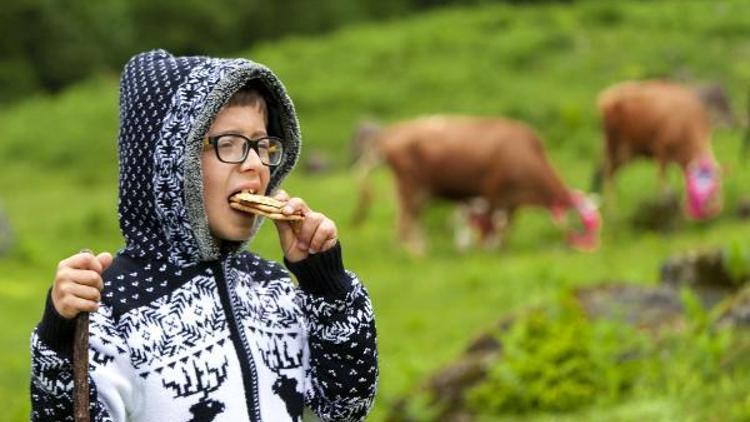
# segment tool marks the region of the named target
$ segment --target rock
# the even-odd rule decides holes
[[[750,287],[746,287],[722,305],[721,315],[717,321],[717,326],[725,326],[729,325],[733,326],[750,327]]]
[[[587,316],[593,320],[604,319],[628,324],[652,332],[657,332],[665,328],[676,328],[684,325],[683,314],[683,309],[677,290],[664,286],[653,287],[627,283],[609,283],[600,285],[578,289],[574,293]]]
[[[744,220],[750,218],[750,198],[743,198],[738,201],[736,212],[737,217]]]
[[[485,378],[489,368],[502,358],[503,346],[498,336],[513,327],[518,315],[531,311],[527,309],[503,318],[495,325],[495,329],[481,334],[471,341],[463,353],[453,362],[438,370],[412,392],[396,401],[386,419],[390,422],[405,422],[417,420],[409,414],[410,402],[417,397],[426,398],[428,406],[433,406],[437,413],[433,420],[463,422],[473,420],[473,416],[466,406],[466,392]],[[592,320],[605,319],[632,324],[648,332],[658,333],[661,329],[670,329],[683,326],[682,307],[677,292],[665,286],[653,287],[622,283],[609,283],[575,290],[574,295],[584,310],[585,314]]]
[[[660,196],[647,199],[641,202],[631,218],[631,224],[635,229],[662,232],[671,232],[677,230],[685,222],[682,213],[679,194],[674,191],[670,191],[665,194]]]
[[[428,405],[435,406],[440,409],[437,420],[455,422],[467,422],[473,420],[471,413],[465,407],[465,391],[477,384],[486,376],[487,370],[500,356],[502,348],[500,342],[495,333],[482,333],[476,340],[472,341],[466,351],[455,361],[428,378],[414,393],[400,399],[393,406],[386,420],[390,422],[407,422],[415,420],[408,414],[409,402],[417,395],[428,397]],[[497,327],[509,327],[505,319]]]
[[[689,287],[700,297],[705,307],[710,308],[729,295],[738,290],[740,283],[732,279],[725,267],[723,261],[723,254],[720,249],[704,251],[692,251],[671,257],[661,266],[661,282],[677,290],[684,286]]]
[[[712,306],[738,290],[738,286],[724,270],[721,250],[691,252],[670,258],[662,267],[662,284],[655,286],[621,282],[612,282],[578,288],[572,294],[589,320],[605,320],[628,324],[656,338],[665,332],[679,331],[687,325],[680,293],[682,286],[693,288],[707,306]],[[486,378],[488,369],[503,358],[503,347],[499,336],[510,329],[520,316],[531,310],[527,309],[501,318],[492,330],[481,334],[471,341],[463,353],[453,362],[438,370],[412,392],[397,400],[385,420],[392,422],[402,422],[424,420],[409,413],[418,401],[418,406],[429,406],[431,420],[466,422],[474,420],[472,413],[467,407],[466,392]],[[717,324],[750,327],[750,286],[719,306],[725,307]]]
[[[496,335],[488,333],[484,333],[471,343],[467,349],[465,353],[469,354],[479,352],[500,352],[502,347],[500,342]]]

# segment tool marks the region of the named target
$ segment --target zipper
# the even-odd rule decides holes
[[[234,282],[225,276],[230,273],[227,269],[228,265],[217,262],[212,264],[220,298],[225,315],[227,319],[230,330],[230,336],[236,348],[239,352],[237,357],[240,364],[245,395],[249,415],[251,421],[261,421],[260,408],[258,401],[258,381],[257,372],[248,341],[240,324],[236,309],[237,299]]]

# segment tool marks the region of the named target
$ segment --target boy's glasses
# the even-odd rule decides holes
[[[225,134],[213,137],[206,137],[204,140],[204,146],[213,145],[218,159],[222,162],[230,164],[235,164],[244,162],[250,150],[253,149],[257,154],[264,165],[269,166],[275,166],[280,164],[283,156],[283,148],[281,139],[273,136],[267,136],[256,139],[251,139],[239,134]]]

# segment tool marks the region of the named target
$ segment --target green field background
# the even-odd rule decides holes
[[[715,128],[714,149],[724,169],[725,212],[711,223],[693,223],[669,234],[633,230],[627,220],[641,201],[657,192],[656,168],[649,163],[637,163],[623,171],[617,183],[617,208],[607,210],[601,248],[592,254],[578,253],[564,247],[564,238],[543,210],[527,209],[518,214],[503,250],[457,253],[452,245],[451,206],[438,203],[426,213],[425,222],[429,248],[425,258],[412,258],[397,246],[394,224],[395,206],[390,174],[382,168],[373,177],[375,204],[368,222],[355,229],[348,224],[358,191],[349,164],[349,142],[355,127],[363,118],[388,123],[434,112],[508,116],[529,122],[543,138],[552,162],[569,185],[586,190],[600,156],[601,134],[594,101],[599,91],[620,80],[666,77],[697,83],[719,82],[725,87],[738,117],[745,122],[750,84],[750,7],[744,0],[665,1],[587,1],[529,6],[494,5],[439,9],[400,20],[347,27],[325,36],[286,38],[236,53],[272,67],[286,84],[298,110],[304,138],[302,161],[316,152],[332,160],[330,172],[306,175],[300,168],[283,186],[338,222],[347,267],[358,273],[371,293],[376,313],[381,374],[376,404],[369,420],[382,421],[393,402],[438,368],[455,358],[470,340],[508,313],[550,300],[569,288],[615,280],[650,285],[658,282],[660,265],[668,256],[688,250],[749,243],[748,223],[734,216],[737,202],[750,194],[750,173],[740,153],[743,128]],[[0,202],[14,229],[16,246],[0,260],[0,397],[5,401],[0,420],[28,420],[29,334],[39,319],[58,261],[82,248],[116,252],[122,245],[117,219],[117,75],[103,74],[54,96],[37,96],[0,109]],[[535,412],[506,417],[526,420],[725,420],[750,415],[750,379],[727,374],[688,390],[679,387],[637,390],[613,402],[594,403],[574,411],[560,414]],[[274,229],[266,224],[250,248],[271,259],[281,260]],[[668,177],[676,190],[682,187],[680,172],[673,168]],[[674,371],[691,370],[677,361]]]

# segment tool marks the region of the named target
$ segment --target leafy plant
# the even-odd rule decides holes
[[[740,283],[744,278],[750,277],[750,243],[740,240],[736,240],[730,243],[723,249],[723,262],[725,267],[734,282]]]
[[[627,361],[627,355],[636,356],[633,350],[627,350],[628,344],[622,336],[630,330],[609,324],[596,326],[589,321],[572,298],[564,298],[550,310],[538,309],[530,312],[517,321],[508,334],[501,336],[505,352],[503,358],[490,370],[486,381],[473,389],[468,397],[471,408],[478,413],[500,414],[508,412],[524,412],[532,410],[557,411],[569,411],[591,403],[602,397],[616,398],[630,386],[635,372]]]

